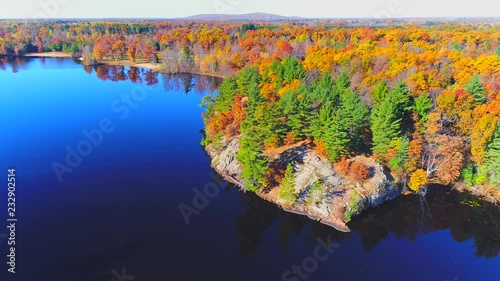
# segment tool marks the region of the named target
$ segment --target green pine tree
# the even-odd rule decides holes
[[[314,119],[312,123],[312,136],[313,136],[315,140],[321,140],[325,138],[324,134],[328,126],[330,120],[334,113],[336,107],[334,106],[332,102],[328,102],[323,106],[321,107],[317,115],[317,118]]]
[[[391,142],[399,138],[401,134],[401,121],[402,119],[397,116],[395,108],[396,105],[392,103],[391,99],[385,98],[381,104],[379,105],[376,104],[373,108],[371,115],[371,128],[373,136],[373,145],[372,149],[373,153],[378,154],[385,154],[390,147],[391,149]]]
[[[248,114],[242,125],[242,131],[243,135],[240,139],[239,144],[240,149],[237,155],[237,159],[243,168],[242,177],[246,183],[246,190],[255,191],[263,186],[265,176],[268,166],[268,162],[266,157],[262,153],[264,146],[265,132],[262,128],[262,120],[265,106],[259,104],[256,109],[249,110],[250,114]]]
[[[285,137],[287,133],[290,130],[286,123],[282,121],[283,114],[278,103],[271,103],[264,111],[265,126],[263,128],[264,133],[266,141],[271,141],[275,137],[281,142]]]
[[[387,84],[385,80],[383,80],[375,84],[372,95],[372,98],[375,104],[381,104],[382,102],[386,97],[388,93],[388,88]]]
[[[333,104],[337,105],[339,101],[339,97],[337,91],[334,91],[334,86],[335,84],[330,74],[328,72],[322,76],[322,78],[318,80],[312,85],[310,90],[311,94],[311,100],[319,106],[323,105],[329,101],[333,102]]]
[[[280,189],[278,193],[278,196],[280,200],[284,201],[286,206],[289,207],[293,205],[296,201],[297,197],[295,191],[295,178],[293,174],[293,166],[292,164],[288,164],[284,177],[281,183]]]
[[[268,166],[267,158],[262,154],[266,132],[263,128],[265,128],[265,116],[266,108],[264,104],[264,99],[259,90],[259,86],[260,76],[257,69],[253,67],[249,67],[240,71],[236,76],[237,92],[246,93],[248,97],[248,105],[245,119],[242,123],[241,128],[243,135],[239,142],[240,149],[237,155],[237,159],[243,168],[242,177],[246,183],[246,190],[255,191],[263,186]]]
[[[230,111],[235,98],[237,93],[237,86],[235,78],[225,78],[221,85],[218,89],[218,93],[215,97],[215,111],[222,112],[226,112]]]
[[[259,87],[260,79],[260,75],[258,69],[255,67],[245,67],[236,74],[236,76],[237,92],[240,93],[249,95],[248,91],[250,90],[256,92],[254,91],[260,92]]]
[[[345,71],[340,74],[335,83],[335,86],[340,90],[345,90],[349,89],[350,85],[350,79],[347,73]]]
[[[387,97],[394,106],[394,113],[397,117],[402,119],[406,113],[411,112],[414,106],[414,102],[410,91],[407,86],[404,82],[400,82],[393,88],[389,91]]]
[[[408,153],[409,151],[409,140],[406,138],[401,138],[401,137],[391,142],[391,148],[395,148],[397,152],[394,158],[390,159],[389,164],[388,162],[389,167],[393,170],[402,169],[406,169],[407,162],[410,160]]]
[[[355,150],[359,149],[365,134],[364,131],[367,125],[369,117],[369,111],[367,107],[356,92],[347,89],[341,94],[340,113],[347,130],[348,135],[350,140],[349,145],[349,150]]]
[[[479,78],[479,76],[476,72],[472,77],[467,85],[466,84],[465,90],[473,96],[476,102],[480,104],[484,104],[486,102],[485,87],[481,82]]]
[[[417,112],[419,116],[419,120],[423,123],[425,123],[428,119],[428,114],[429,110],[433,108],[432,99],[426,94],[428,93],[421,93],[415,100],[415,111]]]
[[[323,140],[325,143],[328,154],[329,159],[333,162],[338,162],[342,156],[348,155],[350,141],[348,133],[348,129],[345,121],[342,116],[341,112],[338,110],[334,110],[332,115],[328,121],[326,125],[326,129],[323,134]]]
[[[296,79],[302,80],[305,79],[306,75],[305,71],[303,67],[298,59],[294,57],[288,57],[283,60],[284,72],[284,80],[289,83]]]

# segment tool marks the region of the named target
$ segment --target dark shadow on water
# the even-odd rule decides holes
[[[500,249],[500,209],[493,204],[481,201],[473,196],[452,191],[445,187],[434,186],[425,198],[427,204],[423,204],[418,195],[407,196],[388,203],[379,208],[371,210],[354,219],[350,226],[352,230],[361,236],[363,245],[366,250],[370,250],[390,234],[395,234],[398,238],[405,237],[415,242],[419,235],[449,229],[451,235],[456,242],[463,242],[473,238],[476,249],[476,256],[491,258],[498,256]]]
[[[278,219],[278,235],[282,251],[287,253],[292,237],[302,235],[304,230],[309,243],[315,244],[318,237],[332,237],[332,240],[338,243],[350,238],[355,234],[361,237],[361,242],[365,250],[369,251],[392,234],[399,238],[405,237],[411,241],[417,241],[419,236],[438,231],[448,230],[455,241],[464,242],[470,239],[474,241],[477,257],[495,258],[500,252],[500,209],[493,204],[480,201],[473,196],[452,191],[445,187],[433,187],[426,197],[429,213],[423,212],[420,199],[418,195],[407,196],[385,204],[379,208],[370,210],[353,220],[349,225],[353,233],[342,233],[330,227],[302,216],[288,213],[271,203],[265,201],[250,193],[240,194],[240,199],[246,209],[237,219],[237,231],[241,254],[248,259],[256,250],[263,238],[264,232],[273,225],[273,220]]]

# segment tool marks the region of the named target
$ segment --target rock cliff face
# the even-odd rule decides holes
[[[291,148],[269,158],[270,162],[275,165],[280,165],[284,167],[289,163],[293,164],[296,184],[295,189],[297,196],[297,201],[292,206],[288,206],[278,198],[279,186],[273,188],[261,189],[257,193],[261,198],[275,203],[287,211],[303,215],[331,226],[340,231],[348,232],[350,231],[347,225],[348,217],[359,214],[366,209],[376,207],[387,201],[396,198],[401,194],[397,186],[393,185],[389,175],[385,173],[383,167],[370,158],[359,156],[351,160],[363,163],[370,171],[369,179],[363,182],[355,182],[348,177],[339,175],[330,161],[321,158],[304,144],[301,145]],[[212,145],[206,146],[206,150],[212,159],[212,167],[228,181],[244,189],[245,183],[241,177],[242,169],[236,158],[239,149],[238,138],[225,143],[224,148],[216,148]],[[320,181],[325,192],[319,203],[310,205],[306,200],[309,190],[315,181]]]

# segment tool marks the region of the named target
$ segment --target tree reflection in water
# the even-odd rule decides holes
[[[349,225],[353,233],[342,233],[330,227],[304,217],[284,212],[271,203],[266,202],[252,194],[241,194],[241,199],[246,208],[244,212],[237,218],[237,231],[242,255],[247,258],[252,255],[263,238],[265,230],[270,227],[275,219],[279,218],[278,227],[278,237],[283,251],[287,252],[293,235],[299,236],[303,231],[307,231],[306,236],[308,243],[315,244],[317,238],[331,236],[333,241],[339,243],[356,235],[360,236],[364,249],[369,251],[392,234],[399,238],[405,237],[412,241],[417,241],[418,236],[449,229],[451,235],[456,242],[463,242],[473,239],[476,250],[476,256],[490,258],[496,257],[500,250],[500,209],[493,204],[481,201],[473,196],[450,190],[444,187],[434,187],[427,195],[426,199],[430,215],[422,211],[421,201],[418,196],[407,196],[388,203],[379,208],[370,210],[353,220]]]
[[[160,81],[160,77],[161,75],[163,87],[165,91],[171,91],[182,92],[186,94],[193,93],[200,95],[204,95],[207,93],[214,93],[222,82],[221,78],[188,73],[172,74],[159,73],[149,69],[132,67],[105,65],[98,65],[94,66],[83,66],[84,70],[89,74],[94,72],[98,78],[104,81],[111,81],[115,82],[124,81],[130,81],[137,84],[144,83],[148,86],[156,86]]]

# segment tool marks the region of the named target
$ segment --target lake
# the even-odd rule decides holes
[[[242,193],[219,177],[210,166],[210,160],[200,144],[203,134],[201,98],[208,93],[215,93],[221,79],[201,76],[157,74],[145,69],[106,66],[85,67],[70,59],[0,59],[0,177],[2,181],[0,191],[0,280],[102,281],[155,280],[321,280],[386,280],[425,281],[500,280],[500,209],[444,187],[434,187],[424,200],[417,196],[404,197],[365,213],[350,223],[351,233],[344,233],[301,216],[288,213],[250,193]],[[7,273],[7,168],[16,168],[16,212],[18,220],[16,227],[16,274]],[[193,213],[189,216],[181,214],[180,207]]]

